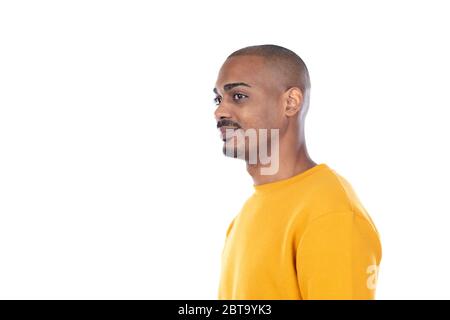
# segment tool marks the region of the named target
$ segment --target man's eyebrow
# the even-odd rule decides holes
[[[224,91],[228,91],[235,87],[239,86],[243,86],[252,87],[248,84],[243,82],[237,82],[235,83],[229,83],[224,85]],[[218,92],[216,88],[214,88],[213,91],[216,94],[218,94]]]

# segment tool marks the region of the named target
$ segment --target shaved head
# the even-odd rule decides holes
[[[258,56],[263,58],[267,66],[276,74],[276,78],[278,82],[284,89],[292,87],[298,87],[302,91],[304,98],[304,109],[302,113],[306,113],[309,103],[310,79],[308,70],[303,60],[294,52],[281,46],[269,44],[257,45],[245,47],[230,54],[227,58],[230,58],[236,56],[243,56],[247,55],[252,56]]]

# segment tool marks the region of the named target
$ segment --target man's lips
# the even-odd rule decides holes
[[[233,133],[238,129],[240,128],[236,127],[231,127],[227,126],[223,126],[219,128],[219,129],[221,133],[221,137],[223,141],[225,141],[232,137],[230,136],[228,137],[226,136],[227,130],[233,130]]]

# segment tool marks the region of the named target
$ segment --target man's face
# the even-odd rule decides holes
[[[214,90],[215,94],[215,102],[217,106],[215,113],[217,124],[222,133],[222,139],[224,143],[223,150],[225,154],[227,149],[232,150],[235,158],[239,151],[244,153],[247,160],[249,151],[255,152],[259,142],[259,129],[267,129],[268,143],[270,145],[270,129],[280,129],[283,122],[283,112],[281,94],[284,90],[276,73],[266,63],[263,57],[256,56],[235,56],[227,59],[220,69]],[[256,129],[258,141],[256,145],[249,145],[247,136],[243,139],[238,139],[238,135],[242,135],[249,129]],[[236,129],[231,136],[226,134],[226,129]]]

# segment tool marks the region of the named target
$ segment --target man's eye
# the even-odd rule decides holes
[[[237,93],[233,95],[233,99],[236,100],[242,100],[240,99],[245,98],[249,97],[245,95],[240,93]]]
[[[214,102],[217,106],[221,101],[221,100],[220,96],[216,96],[214,99]]]

